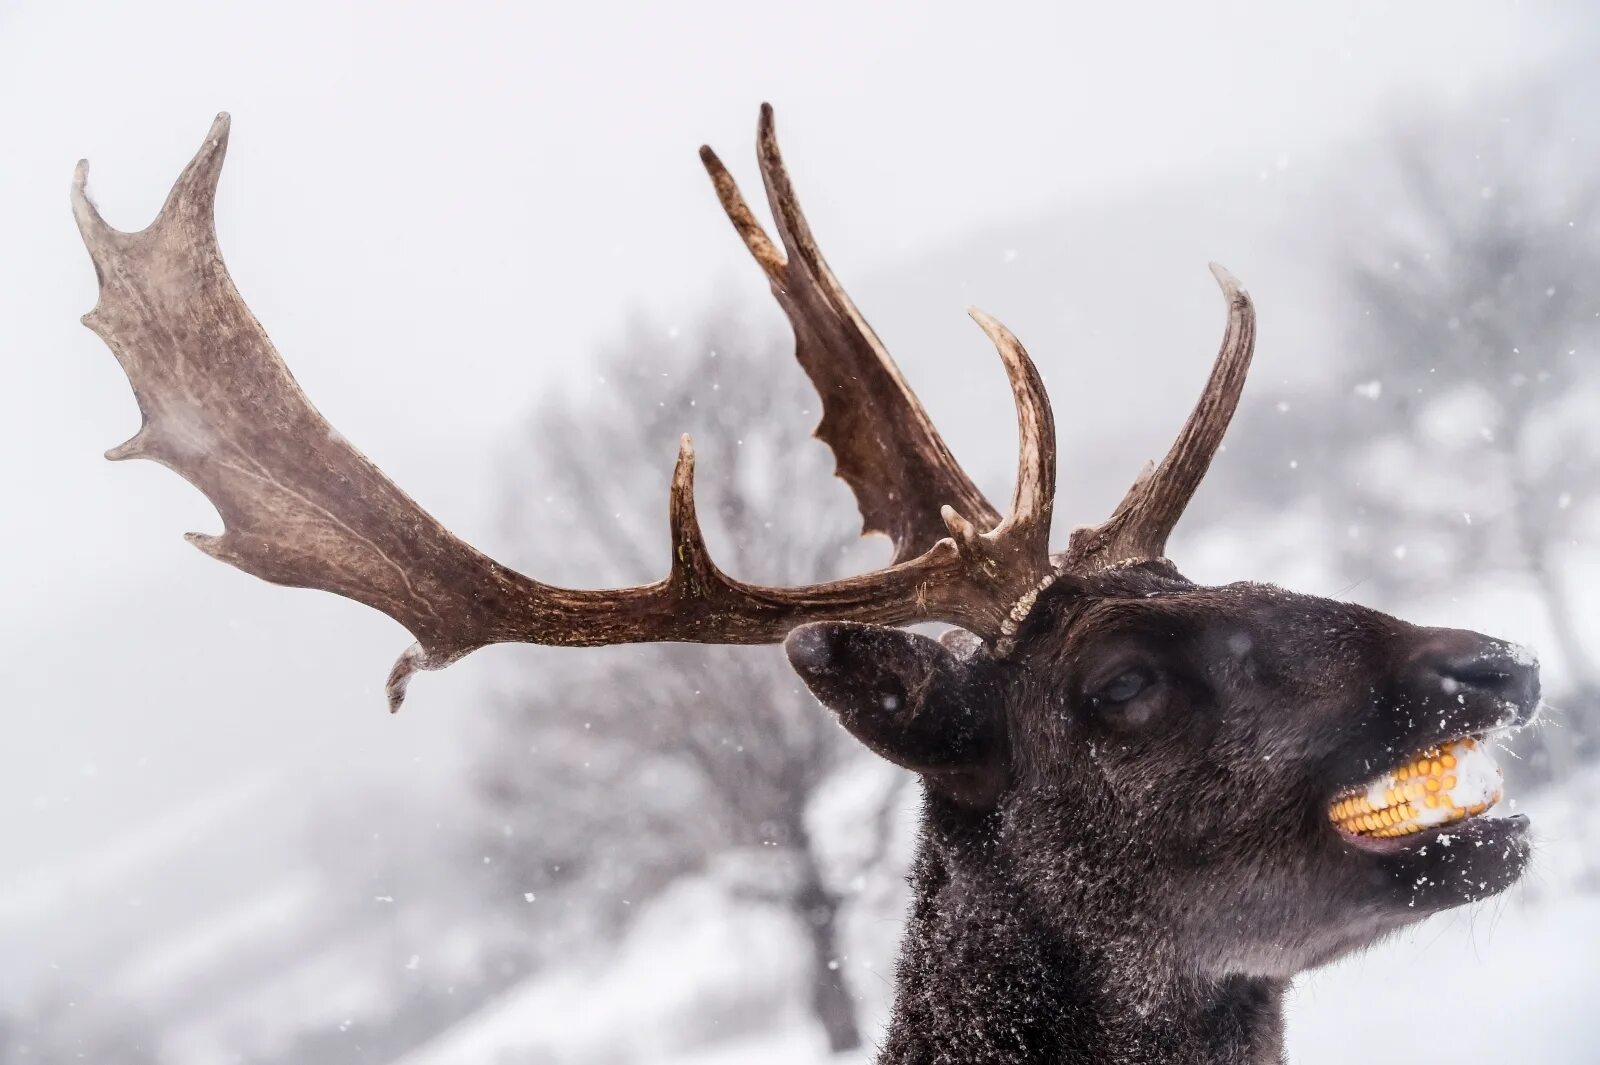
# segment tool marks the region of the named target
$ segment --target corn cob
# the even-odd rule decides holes
[[[1391,838],[1413,834],[1431,827],[1458,822],[1484,812],[1501,799],[1501,774],[1479,741],[1466,737],[1427,750],[1372,784],[1340,796],[1328,807],[1329,820],[1348,833],[1373,838]]]

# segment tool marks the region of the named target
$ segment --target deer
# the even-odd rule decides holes
[[[920,827],[892,1013],[877,1059],[882,1065],[1208,1062],[1245,1064],[1283,1061],[1285,995],[1294,978],[1438,913],[1505,892],[1530,862],[1529,819],[1487,816],[1502,795],[1489,741],[1532,720],[1539,707],[1539,663],[1525,648],[1472,631],[1416,625],[1359,605],[1247,582],[1208,587],[1188,580],[1164,554],[1168,539],[1215,457],[1243,391],[1257,333],[1253,301],[1229,272],[1213,266],[1227,308],[1223,340],[1202,395],[1162,461],[1145,466],[1109,517],[1050,547],[1056,480],[1055,425],[1042,377],[1017,337],[981,310],[969,311],[996,349],[1014,397],[1020,441],[1014,492],[1003,514],[960,466],[898,368],[823,259],[779,151],[771,107],[761,107],[755,151],[778,240],[767,233],[716,152],[700,149],[717,197],[792,327],[797,358],[823,401],[817,437],[830,448],[870,533],[888,537],[894,559],[876,571],[801,587],[760,587],[724,573],[711,558],[696,516],[693,444],[682,438],[668,492],[668,575],[649,586],[570,590],[515,572],[455,537],[333,428],[303,393],[233,284],[218,247],[213,208],[231,122],[221,114],[148,229],[127,233],[108,226],[86,195],[87,163],[76,169],[72,206],[99,280],[99,301],[83,320],[117,356],[137,398],[142,427],[107,458],[157,460],[191,482],[217,507],[225,531],[188,537],[204,553],[274,584],[322,589],[385,612],[415,638],[386,679],[390,710],[398,710],[412,678],[497,643],[591,646],[663,641],[734,645],[781,644],[799,679],[862,745],[921,780]],[[908,628],[925,622],[948,626],[938,639]]]

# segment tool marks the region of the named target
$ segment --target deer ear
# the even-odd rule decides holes
[[[844,727],[874,752],[896,764],[921,774],[932,786],[969,805],[990,805],[997,799],[1004,782],[1003,729],[997,701],[978,655],[961,658],[937,641],[903,630],[846,622],[804,624],[789,634],[784,646],[793,668],[821,703],[836,713]]]

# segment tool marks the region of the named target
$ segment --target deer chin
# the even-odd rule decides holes
[[[1356,849],[1377,853],[1397,853],[1464,833],[1478,838],[1486,833],[1475,823],[1499,803],[1503,795],[1502,774],[1489,752],[1489,744],[1481,734],[1449,740],[1416,753],[1398,765],[1363,784],[1342,791],[1327,805],[1326,816],[1342,840]],[[1526,818],[1509,818],[1503,822],[1505,829],[1519,829],[1526,826]]]

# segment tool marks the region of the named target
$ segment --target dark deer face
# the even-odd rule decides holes
[[[1526,819],[1473,816],[1464,790],[1484,753],[1458,746],[1459,764],[1400,783],[1390,810],[1363,814],[1352,831],[1331,820],[1377,779],[1388,794],[1391,772],[1444,744],[1528,722],[1538,702],[1538,670],[1518,648],[1474,633],[1418,627],[1365,608],[1252,584],[1197,588],[1161,561],[1058,582],[1033,606],[1010,656],[863,625],[815,625],[790,637],[790,657],[807,683],[867,745],[928,779],[935,823],[987,837],[972,860],[1004,866],[1041,920],[1060,920],[1063,933],[1135,939],[1144,952],[1214,972],[1289,976],[1429,914],[1500,892],[1518,878],[1527,860]],[[1401,815],[1407,787],[1422,793],[1410,816]]]

